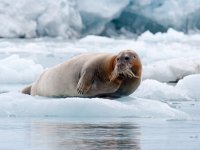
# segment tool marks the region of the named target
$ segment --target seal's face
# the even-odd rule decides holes
[[[113,79],[120,76],[121,77],[127,77],[131,78],[136,77],[134,78],[139,78],[139,75],[138,77],[136,71],[138,70],[136,69],[139,62],[140,65],[140,61],[138,56],[134,51],[130,50],[126,50],[121,52],[117,55],[117,56],[115,60],[114,70],[112,76]]]

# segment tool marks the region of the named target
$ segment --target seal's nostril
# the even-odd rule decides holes
[[[130,59],[127,55],[125,58],[125,60],[129,60]]]

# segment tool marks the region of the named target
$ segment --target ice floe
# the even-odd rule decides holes
[[[130,97],[120,99],[116,100],[112,100],[97,98],[91,98],[93,99],[85,98],[48,98],[36,96],[35,97],[27,95],[22,94],[18,92],[10,92],[8,93],[0,94],[0,116],[3,117],[70,117],[129,117],[145,117],[160,118],[164,117],[169,118],[187,118],[188,115],[180,111],[170,107],[168,104],[158,101],[146,99]]]

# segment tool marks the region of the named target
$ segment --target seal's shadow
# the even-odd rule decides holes
[[[136,100],[136,98],[131,96],[126,96],[124,97],[117,98],[113,97],[99,97],[101,98],[110,100],[114,100],[123,102],[127,102],[131,101]]]
[[[119,101],[126,102],[136,100],[136,98],[131,96],[124,96],[126,97],[122,97],[117,99],[115,99]]]

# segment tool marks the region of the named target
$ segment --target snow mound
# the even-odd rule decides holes
[[[191,59],[185,58],[180,58],[158,61],[154,63],[144,66],[144,70],[143,77],[145,79],[154,79],[159,81],[166,82],[177,81],[188,75],[200,73],[200,57],[195,57],[197,58],[189,58]]]
[[[141,85],[139,87],[132,95],[137,97],[151,99],[162,100],[160,101],[167,100],[190,100],[190,99],[187,94],[180,89],[178,89],[175,87],[166,83],[162,83],[156,80],[147,79],[147,80],[142,81]]]
[[[63,98],[58,99],[54,98],[48,98],[36,96],[36,97],[31,96],[22,94],[17,92],[12,92],[10,93],[5,93],[0,95],[0,116],[4,117],[12,116],[17,117],[70,117],[127,117],[149,117],[158,118],[162,117],[171,118],[184,118],[188,116],[186,114],[170,107],[166,104],[162,102],[151,100],[144,99],[140,99],[129,97],[117,100],[111,100],[96,98],[88,99],[90,98],[67,98],[63,99]]]
[[[0,60],[0,71],[1,69],[0,78],[0,84],[10,84],[12,83],[25,84],[33,82],[43,70],[43,68],[41,65],[37,64],[36,64],[31,60],[21,58],[17,55],[11,55],[11,56],[4,59]]]
[[[200,100],[200,74],[195,74],[197,75],[190,75],[184,78],[177,83],[176,88],[181,90],[185,92],[188,96],[195,100]]]
[[[152,32],[147,31],[140,35],[138,39],[142,41],[150,42],[154,42],[159,41],[165,43],[183,42],[190,41],[199,41],[199,34],[190,34],[188,35],[183,32],[178,31],[172,28],[169,28],[166,33],[163,33],[159,32],[155,34],[151,33]]]
[[[200,85],[200,74],[194,74],[185,77],[179,81],[176,85],[170,85],[166,83],[162,83],[156,80],[148,79],[144,80],[139,87],[132,95],[137,97],[150,99],[163,100],[168,100],[166,101],[173,100],[177,100],[181,101],[186,100],[200,100],[200,91],[199,93]]]

